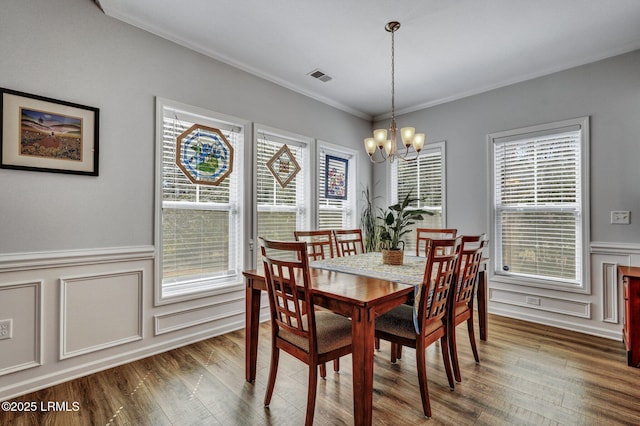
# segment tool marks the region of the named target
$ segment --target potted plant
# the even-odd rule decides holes
[[[378,214],[382,214],[382,209],[375,206],[374,200],[380,196],[374,197],[371,195],[368,187],[367,187],[361,191],[365,202],[364,208],[361,213],[360,222],[363,233],[364,241],[364,247],[366,252],[372,252],[380,250],[380,236],[381,228],[379,224]]]
[[[405,242],[401,238],[411,231],[410,226],[423,219],[423,215],[433,215],[433,213],[422,209],[406,209],[413,203],[420,199],[411,197],[411,192],[410,190],[402,201],[392,205],[378,218],[382,220],[380,239],[382,243],[382,255],[384,264],[399,265],[403,264],[403,258]]]

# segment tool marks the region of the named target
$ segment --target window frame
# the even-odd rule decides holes
[[[214,203],[207,206],[198,206],[202,210],[216,210],[233,211],[237,216],[235,223],[237,231],[236,237],[239,248],[233,253],[229,254],[236,268],[236,273],[220,277],[198,278],[170,285],[174,291],[167,291],[163,284],[162,233],[163,199],[163,133],[165,109],[179,110],[193,116],[201,116],[205,121],[208,119],[219,122],[228,123],[243,127],[243,137],[238,143],[242,145],[243,157],[234,159],[234,164],[237,168],[233,172],[238,180],[238,187],[243,188],[248,181],[245,171],[247,162],[251,159],[251,152],[246,148],[250,145],[252,129],[250,121],[156,96],[156,133],[154,190],[155,194],[154,210],[154,241],[155,251],[154,274],[154,306],[196,299],[237,290],[244,286],[242,271],[245,267],[247,252],[242,243],[246,238],[246,230],[247,214],[249,197],[240,190],[236,207]]]
[[[315,167],[313,155],[315,151],[315,139],[266,125],[254,123],[253,136],[254,157],[251,163],[251,169],[253,186],[251,206],[253,221],[250,229],[254,238],[250,240],[249,246],[252,253],[249,261],[253,270],[257,267],[259,258],[258,227],[258,217],[259,209],[257,192],[258,188],[258,157],[257,152],[259,139],[263,133],[268,134],[267,139],[272,136],[275,141],[302,147],[305,152],[304,158],[297,160],[301,169],[299,173],[304,173],[304,181],[301,186],[304,193],[309,195],[305,201],[305,213],[301,223],[299,217],[296,218],[296,229],[311,229],[315,220],[316,208],[313,199],[315,192],[312,192],[316,181],[314,177]],[[294,211],[299,207],[284,208],[268,207],[264,210],[279,212]]]
[[[439,151],[441,158],[441,216],[441,221],[440,228],[447,228],[447,211],[446,207],[447,203],[446,166],[446,140],[439,141],[425,144],[422,151],[420,152],[420,156],[425,156],[432,152]],[[389,165],[389,172],[390,176],[389,183],[389,206],[398,202],[398,175],[397,168],[402,160],[397,159]],[[409,252],[413,250],[413,245],[409,243]],[[410,158],[415,158],[415,154],[409,157]],[[382,209],[386,211],[386,206]]]
[[[315,211],[314,219],[315,223],[315,229],[320,229],[320,212],[323,210],[329,211],[332,209],[320,207],[320,201],[323,189],[320,185],[320,176],[324,173],[324,169],[320,166],[321,156],[326,154],[342,158],[348,160],[347,193],[348,199],[345,201],[349,204],[347,208],[337,209],[343,211],[343,216],[351,216],[349,223],[343,226],[344,229],[354,229],[359,227],[359,220],[357,206],[358,202],[356,185],[357,177],[358,152],[349,148],[320,140],[316,140],[315,174],[314,185],[315,193],[314,198],[318,201],[317,205],[314,205]]]
[[[490,190],[489,211],[488,217],[490,234],[492,238],[489,277],[492,281],[510,284],[561,291],[587,294],[591,292],[590,275],[590,257],[588,248],[590,241],[590,178],[589,174],[590,164],[590,157],[589,153],[590,139],[589,116],[576,118],[487,134],[489,170],[488,177],[489,181],[487,186]],[[495,151],[496,144],[512,141],[522,140],[538,136],[549,136],[563,133],[576,128],[580,128],[580,209],[578,213],[580,217],[580,228],[576,234],[576,238],[580,240],[579,253],[576,258],[580,260],[581,273],[577,283],[571,283],[566,280],[559,279],[518,275],[509,274],[498,269],[501,246],[498,239],[499,235],[497,210],[496,206],[497,190],[495,183],[496,176]],[[554,210],[553,205],[541,207],[538,211]],[[529,210],[536,211],[535,207]]]

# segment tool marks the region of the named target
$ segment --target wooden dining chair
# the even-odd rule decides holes
[[[310,260],[321,260],[334,257],[334,249],[333,234],[331,230],[316,230],[314,231],[294,231],[294,236],[296,241],[303,241],[307,243],[307,252]]]
[[[485,233],[477,236],[462,236],[456,270],[456,290],[450,293],[448,339],[454,375],[457,382],[461,382],[461,376],[457,353],[456,328],[461,323],[466,322],[470,342],[475,361],[479,364],[479,357],[475,338],[473,318],[473,299],[476,287],[478,273],[481,263],[482,253],[486,244]]]
[[[334,258],[334,243],[332,230],[315,230],[313,231],[294,231],[294,237],[296,241],[301,241],[307,243],[307,252],[309,260],[323,260],[327,258]],[[322,378],[326,377],[326,368],[325,364],[320,364],[320,374]],[[335,372],[339,371],[339,359],[335,359],[333,362],[333,368]]]
[[[423,247],[425,242],[427,238],[432,239],[449,239],[456,238],[457,234],[457,229],[453,228],[416,228],[416,256],[424,256],[424,249],[421,255],[421,247]]]
[[[265,407],[269,406],[273,393],[278,368],[280,349],[309,365],[307,403],[305,425],[313,425],[317,383],[318,366],[352,352],[351,321],[347,318],[329,311],[314,309],[309,268],[307,245],[303,242],[291,242],[273,241],[260,238],[262,255],[270,309],[272,336],[272,351],[269,376],[264,403]]]
[[[425,352],[429,345],[439,340],[444,364],[450,388],[454,389],[454,380],[451,368],[447,339],[448,334],[447,309],[449,302],[449,294],[452,290],[459,240],[433,240],[427,239],[425,251],[427,259],[423,280],[417,300],[418,301],[417,318],[418,332],[414,323],[414,306],[401,305],[378,317],[375,322],[375,337],[391,342],[392,362],[395,362],[394,352],[401,346],[408,346],[416,349],[417,372],[424,415],[431,418],[431,411],[427,381],[426,362]],[[442,246],[451,248],[452,253],[439,255],[436,251],[434,242]]]
[[[365,253],[362,233],[361,229],[351,229],[347,230],[333,230],[334,240],[336,244],[338,256],[342,257],[352,255]]]

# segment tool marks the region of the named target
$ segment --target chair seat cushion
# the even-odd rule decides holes
[[[347,318],[329,311],[315,311],[316,327],[316,331],[318,343],[318,353],[323,354],[331,351],[351,344],[351,337],[352,327],[351,320]],[[304,350],[305,352],[309,352],[308,340],[305,338],[281,329],[279,334],[281,338]],[[303,323],[303,329],[308,330],[307,314],[302,317]]]
[[[406,305],[401,305],[397,307],[375,319],[375,327],[376,331],[380,331],[385,333],[402,337],[407,339],[416,340],[416,332],[413,319],[413,307]],[[427,325],[425,333],[429,334],[442,326],[441,321],[435,321]]]

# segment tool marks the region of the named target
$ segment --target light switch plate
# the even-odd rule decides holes
[[[611,211],[611,224],[629,224],[630,222],[630,212],[628,211]]]

